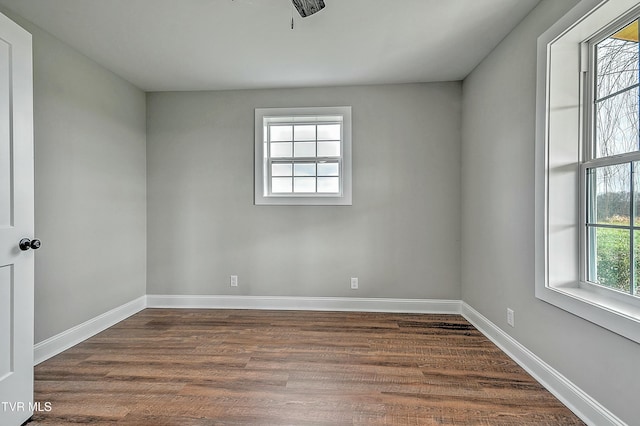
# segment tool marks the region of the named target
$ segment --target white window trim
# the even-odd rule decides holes
[[[582,150],[587,148],[582,142],[585,136],[585,108],[583,95],[585,80],[583,72],[588,66],[588,53],[583,42],[591,38],[607,25],[639,6],[637,0],[583,0],[538,38],[536,129],[535,222],[535,296],[540,299],[634,341],[640,344],[640,300],[603,287],[586,282],[582,279],[585,260],[580,246],[582,242],[583,181],[581,171]]]
[[[256,205],[352,205],[352,139],[351,106],[341,106],[337,107],[315,107],[293,108],[255,108],[255,167],[254,174],[255,178],[254,187],[255,196],[254,201]],[[264,152],[265,146],[263,130],[264,117],[273,116],[320,116],[323,115],[343,115],[342,130],[341,185],[341,193],[337,195],[331,194],[281,194],[269,196],[265,195],[265,178],[266,164]]]

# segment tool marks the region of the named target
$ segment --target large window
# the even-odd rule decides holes
[[[327,204],[338,205],[351,204],[351,107],[329,108],[300,108],[286,109],[278,108],[256,109],[256,189],[255,200],[256,204]]]
[[[639,96],[640,76],[639,72],[640,52],[638,19],[635,17],[616,24],[588,42],[590,65],[586,97],[588,101],[588,131],[589,142],[585,153],[586,159],[583,163],[584,185],[586,204],[585,218],[586,230],[584,249],[586,262],[585,280],[633,296],[640,296],[640,168],[640,107]]]
[[[640,213],[640,64],[638,19],[640,8],[637,0],[583,0],[538,38],[537,120],[536,125],[536,186],[535,295],[540,299],[640,343]]]

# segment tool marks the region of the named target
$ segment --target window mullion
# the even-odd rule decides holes
[[[631,162],[631,191],[630,195],[631,203],[631,219],[630,223],[631,227],[630,234],[631,232],[631,239],[630,264],[631,272],[630,293],[632,296],[636,294],[636,289],[635,270],[635,213],[636,215],[635,206],[635,171],[636,162]],[[640,22],[637,26],[638,28],[637,34],[638,42],[636,43],[636,47],[638,54],[638,69],[640,69]],[[639,99],[638,100],[638,116],[640,120],[640,89],[638,92]],[[638,148],[640,151],[640,131],[638,131]],[[637,129],[640,129],[640,123],[636,122]]]
[[[630,258],[629,264],[630,274],[630,294],[634,295],[635,269],[634,261],[635,259],[634,236],[635,229],[634,228],[635,217],[634,182],[634,164],[632,161],[630,164],[630,221],[629,225],[630,227],[630,252],[629,250]]]
[[[582,205],[583,210],[581,211],[584,222],[584,228],[583,241],[581,245],[583,252],[584,266],[582,279],[585,281],[593,281],[596,276],[595,263],[591,260],[595,258],[595,254],[593,241],[595,236],[595,229],[589,226],[593,217],[593,186],[591,180],[591,175],[588,168],[583,165],[581,167],[581,174],[583,192]]]
[[[634,89],[639,87],[640,85],[639,83],[637,83],[633,85],[617,91],[608,95],[604,96],[601,98],[596,98],[594,101],[595,104],[602,102],[617,96]]]

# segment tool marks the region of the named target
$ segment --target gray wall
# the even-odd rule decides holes
[[[35,234],[44,243],[36,255],[35,274],[35,342],[41,341],[145,294],[146,276],[146,229],[145,96],[143,92],[33,25],[14,15],[4,12],[33,34],[34,60],[35,204]]]
[[[637,398],[640,393],[640,345],[619,336],[534,298],[534,155],[535,133],[536,43],[538,36],[574,5],[577,1],[545,0],[465,79],[463,86],[462,203],[462,299],[512,336],[629,424],[638,424]],[[515,309],[515,329],[506,325],[506,307]]]
[[[147,100],[148,240],[148,294],[219,294],[302,296],[334,296],[459,299],[460,295],[459,267],[460,257],[460,171],[461,83],[428,84],[302,89],[211,92],[150,93]],[[254,146],[254,107],[333,106],[352,105],[353,111],[353,206],[253,206]],[[230,274],[239,274],[239,288],[229,288]],[[352,275],[360,278],[360,290],[348,288]]]

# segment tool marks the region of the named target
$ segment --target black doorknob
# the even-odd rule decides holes
[[[41,241],[37,239],[35,239],[31,240],[27,238],[22,238],[19,243],[19,246],[22,251],[26,251],[30,249],[35,249],[33,250],[39,249],[41,245]]]

